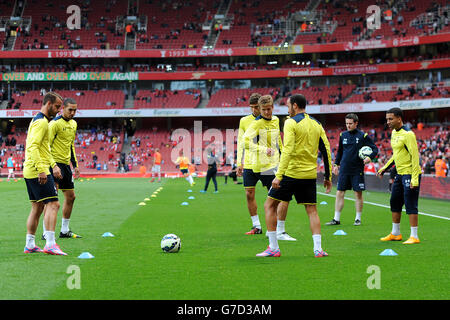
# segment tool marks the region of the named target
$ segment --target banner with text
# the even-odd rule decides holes
[[[124,73],[110,72],[41,72],[12,72],[10,73],[4,73],[0,76],[2,81],[103,81],[114,81],[137,80],[139,76],[137,72],[128,72]]]
[[[124,73],[106,72],[59,72],[43,73],[45,72],[29,73],[13,72],[0,74],[0,81],[128,81],[149,80],[158,81],[165,80],[169,81],[180,80],[198,80],[221,79],[242,79],[275,78],[302,77],[365,74],[411,71],[444,68],[450,68],[450,59],[440,59],[438,60],[430,60],[419,62],[411,62],[393,63],[370,65],[357,65],[322,68],[297,68],[270,70],[250,70],[228,71],[176,72],[128,72]]]
[[[228,116],[241,116],[248,115],[249,111],[249,107],[219,107],[215,108],[195,108],[191,109],[183,108],[149,109],[78,109],[75,117],[84,118],[128,118],[151,117],[205,117]],[[306,112],[313,114],[348,113],[351,112],[370,112],[385,111],[394,107],[398,107],[404,110],[444,108],[450,107],[450,98],[444,98],[442,99],[432,99],[408,101],[387,102],[373,103],[347,103],[335,105],[311,105],[306,107]],[[40,110],[18,110],[2,109],[0,112],[0,118],[33,118]],[[288,115],[288,110],[287,106],[275,105],[274,112],[275,115]]]
[[[286,47],[271,46],[254,48],[248,47],[237,47],[208,49],[202,48],[176,49],[163,49],[111,50],[98,50],[94,49],[88,50],[26,50],[0,51],[0,59],[35,58],[145,58],[176,58],[195,57],[218,56],[241,56],[274,55],[311,53],[329,52],[348,51],[398,47],[437,43],[450,42],[450,33],[439,33],[439,34],[424,36],[407,36],[388,39],[341,42],[313,44],[307,43],[303,43],[300,35],[295,41],[296,44]]]

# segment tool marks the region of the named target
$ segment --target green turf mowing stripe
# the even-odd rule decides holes
[[[388,244],[378,241],[389,226],[388,218],[375,207],[366,207],[364,223],[361,227],[352,227],[353,220],[340,226],[347,231],[347,236],[341,237],[333,236],[336,228],[322,226],[324,248],[330,253],[330,257],[317,259],[312,256],[313,245],[308,222],[303,206],[291,204],[286,225],[287,231],[299,240],[295,242],[280,242],[282,258],[256,258],[255,254],[264,250],[268,243],[264,235],[250,236],[243,235],[251,227],[242,186],[219,184],[219,194],[213,194],[211,189],[206,195],[199,193],[204,179],[197,179],[197,185],[191,188],[182,178],[168,181],[162,192],[146,206],[140,208],[123,223],[111,242],[101,242],[95,259],[82,265],[82,290],[69,290],[61,285],[51,298],[64,299],[203,299],[417,299],[442,299],[449,296],[444,289],[449,280],[445,266],[449,259],[440,255],[439,242],[448,235],[444,226],[435,224],[436,220],[427,220],[428,227],[422,233],[424,242],[419,246],[406,246],[399,243]],[[159,244],[163,234],[174,233],[182,238],[182,247],[180,253],[168,254],[161,252]],[[367,287],[368,269],[373,264],[381,269],[381,290],[371,290]],[[257,197],[260,219],[264,226],[263,204],[267,193],[263,188],[257,187]],[[395,257],[382,257],[378,255],[386,248],[393,248],[399,255]],[[331,205],[319,206],[320,217],[332,212]],[[348,201],[346,211],[353,211]],[[189,202],[189,206],[180,206],[183,201]],[[403,230],[408,225],[406,220],[402,225]],[[194,193],[186,193],[187,189],[192,189]],[[187,200],[194,194],[195,200]],[[320,200],[326,199],[319,194]]]
[[[197,300],[220,299],[288,299],[448,299],[449,276],[448,272],[449,256],[445,253],[449,238],[447,222],[423,215],[420,220],[419,234],[422,244],[409,246],[399,242],[385,243],[378,239],[390,232],[391,224],[387,209],[369,205],[364,208],[362,226],[353,226],[354,210],[353,202],[346,200],[340,227],[323,226],[334,214],[334,203],[328,196],[318,195],[318,203],[327,200],[327,205],[317,205],[322,227],[323,248],[331,255],[325,258],[314,258],[312,237],[304,207],[291,202],[286,223],[286,231],[299,240],[280,242],[281,258],[258,258],[254,256],[268,246],[263,207],[268,192],[258,184],[256,190],[258,212],[263,228],[263,235],[249,236],[243,234],[252,228],[242,185],[224,184],[219,177],[219,193],[214,195],[212,186],[204,195],[198,191],[203,188],[204,179],[196,179],[197,184],[192,188],[184,179],[166,179],[163,190],[143,206],[137,206],[160,185],[148,183],[148,179],[101,179],[76,184],[77,199],[71,228],[82,235],[84,239],[64,239],[59,243],[71,256],[61,257],[44,255],[26,256],[22,253],[25,237],[24,227],[29,210],[24,184],[0,184],[0,197],[6,195],[7,205],[1,213],[0,238],[0,270],[2,277],[1,299],[191,299]],[[160,248],[160,240],[166,233],[174,233],[181,237],[182,247],[180,253],[166,254]],[[70,290],[65,283],[71,276],[65,272],[70,265],[77,265],[80,269],[81,289]],[[439,201],[419,199],[419,207],[422,211],[433,214],[445,211],[446,205]],[[367,271],[370,266],[378,266],[381,273],[381,289],[369,289],[366,284],[371,275]],[[367,200],[376,203],[387,203],[389,194],[365,192]],[[400,226],[405,238],[409,235],[409,222],[404,217]],[[392,249],[399,255],[394,257],[378,256],[384,249]],[[76,257],[85,250],[94,255],[94,259],[83,260]],[[339,237],[332,234],[340,228],[348,234]],[[114,238],[100,237],[106,231],[114,233]],[[180,206],[185,201],[189,202],[189,206]],[[57,231],[60,223],[59,214]]]
[[[66,270],[70,265],[86,263],[76,257],[83,252],[88,251],[96,255],[96,248],[103,239],[101,235],[107,231],[114,233],[127,218],[138,209],[137,203],[142,200],[157,188],[160,184],[149,184],[147,179],[98,179],[87,181],[76,181],[76,200],[70,224],[71,229],[84,237],[80,239],[58,239],[61,223],[61,209],[58,215],[56,230],[56,241],[69,256],[65,257],[42,254],[24,254],[23,249],[25,244],[26,222],[30,209],[26,188],[24,181],[0,184],[0,192],[2,203],[7,205],[1,210],[0,241],[0,271],[2,275],[0,299],[48,299],[55,287],[65,284],[67,277]],[[46,242],[41,240],[42,230],[42,218],[36,234],[36,244],[43,248]],[[60,202],[62,203],[63,197],[60,191]]]

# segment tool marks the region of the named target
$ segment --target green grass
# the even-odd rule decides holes
[[[265,249],[268,243],[265,235],[249,236],[243,235],[251,226],[242,185],[223,184],[223,178],[219,178],[219,194],[212,194],[213,185],[206,194],[199,193],[205,180],[197,178],[197,184],[192,189],[184,179],[165,180],[162,184],[150,183],[148,179],[100,179],[75,183],[77,198],[70,228],[83,235],[83,239],[62,239],[57,242],[69,255],[65,257],[40,254],[26,255],[21,252],[25,243],[26,221],[30,207],[23,180],[13,183],[0,182],[0,196],[4,205],[0,215],[0,262],[1,282],[0,299],[192,299],[196,300],[223,299],[283,299],[448,299],[449,278],[448,229],[450,221],[426,216],[419,216],[419,234],[422,244],[407,247],[400,242],[384,243],[378,239],[391,231],[391,221],[389,209],[366,204],[363,213],[363,224],[359,227],[353,226],[354,202],[347,200],[341,218],[342,223],[339,227],[323,225],[334,216],[334,198],[320,194],[317,199],[328,203],[318,207],[322,223],[323,247],[329,254],[328,258],[314,259],[312,238],[304,208],[291,202],[286,224],[287,231],[299,240],[295,242],[280,242],[282,258],[256,258],[255,254]],[[449,217],[448,202],[420,198],[418,211]],[[162,253],[159,240],[167,233],[175,233],[182,238],[182,250],[175,254]],[[66,283],[70,275],[65,272],[70,265],[79,266],[81,275],[81,289],[68,290]],[[381,289],[367,289],[367,267],[377,265],[381,271]],[[365,200],[388,205],[389,193],[365,192]],[[264,226],[263,204],[267,193],[258,185],[257,194],[260,219]],[[164,189],[144,207],[137,205],[162,185]],[[405,239],[409,236],[409,224],[405,214],[400,226]],[[397,257],[383,257],[378,254],[388,247],[399,253]],[[77,259],[78,255],[87,250],[96,257],[89,260]],[[333,236],[337,228],[346,231],[348,236]],[[37,245],[44,246],[44,241],[40,240],[42,225],[37,232]],[[114,238],[100,237],[106,231],[114,233]],[[59,233],[61,216],[59,212],[57,227]],[[183,201],[189,201],[189,206],[180,206]],[[192,195],[194,200],[187,200]]]

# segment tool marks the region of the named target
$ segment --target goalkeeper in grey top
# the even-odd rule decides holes
[[[340,134],[338,151],[336,157],[333,169],[333,173],[338,176],[334,218],[325,225],[340,225],[340,217],[344,204],[345,190],[354,189],[356,200],[355,202],[356,214],[354,225],[359,226],[361,223],[361,217],[363,205],[363,197],[361,192],[365,190],[364,171],[364,166],[372,161],[378,155],[378,149],[368,134],[358,129],[358,115],[351,113],[346,115],[345,120],[347,131]],[[372,153],[366,154],[361,159],[359,154],[360,149],[365,146],[371,147]]]

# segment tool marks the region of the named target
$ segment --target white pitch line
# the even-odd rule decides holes
[[[431,214],[422,212],[419,212],[420,215],[423,215],[438,218],[446,220],[450,220],[450,218]],[[390,209],[390,206],[385,205],[371,202],[364,201],[364,204],[370,204],[372,205]],[[334,197],[335,198],[336,196],[331,194],[327,194],[322,192],[316,192],[319,194],[327,196]],[[355,199],[344,197],[344,199],[352,201],[355,201]],[[405,211],[405,209],[402,210]]]

